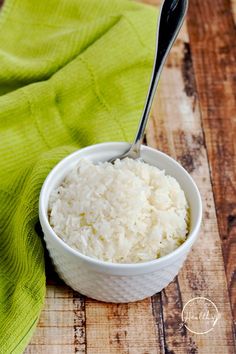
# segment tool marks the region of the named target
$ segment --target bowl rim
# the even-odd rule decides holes
[[[70,246],[55,233],[49,222],[44,205],[44,200],[48,185],[53,176],[61,166],[65,164],[68,160],[72,159],[83,151],[83,152],[102,147],[108,148],[115,145],[122,146],[126,145],[129,146],[128,142],[105,142],[92,145],[79,149],[60,160],[51,170],[47,176],[41,188],[39,200],[39,219],[44,232],[45,227],[52,238],[69,253],[92,265],[101,267],[105,269],[114,269],[118,270],[127,269],[127,268],[136,270],[162,264],[181,255],[183,251],[191,247],[197,236],[201,225],[202,217],[202,202],[199,190],[195,182],[187,170],[174,159],[168,155],[154,148],[145,145],[141,145],[141,150],[148,150],[157,153],[176,165],[187,177],[190,181],[197,197],[198,211],[197,219],[194,227],[189,234],[186,240],[177,248],[166,255],[156,259],[148,261],[136,263],[117,263],[109,262],[88,256],[75,249]]]

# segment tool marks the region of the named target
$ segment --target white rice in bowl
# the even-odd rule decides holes
[[[127,158],[123,160],[118,160],[113,164],[107,162],[96,164],[84,159],[80,160],[77,165],[66,177],[59,187],[52,192],[49,202],[49,221],[56,234],[72,247],[85,255],[105,261],[117,263],[135,263],[153,260],[169,253],[185,241],[188,233],[189,213],[189,207],[184,193],[176,179],[168,175],[164,171],[140,161]]]

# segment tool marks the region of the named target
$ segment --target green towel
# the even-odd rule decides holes
[[[105,141],[132,141],[144,103],[150,77],[154,51],[157,14],[155,9],[130,1],[116,0],[6,0],[0,12],[0,234],[0,353],[21,353],[29,341],[38,319],[44,302],[45,286],[44,252],[38,225],[38,196],[44,179],[55,164],[68,154],[84,146]]]

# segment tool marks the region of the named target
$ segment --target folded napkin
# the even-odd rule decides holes
[[[155,33],[157,14],[155,9],[131,1],[115,0],[5,0],[0,13],[0,233],[0,353],[21,353],[29,341],[42,309],[45,293],[44,251],[38,225],[38,200],[40,189],[45,178],[53,166],[66,155],[84,146],[105,141],[132,141],[144,102],[150,77],[154,51]]]

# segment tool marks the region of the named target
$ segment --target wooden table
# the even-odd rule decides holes
[[[233,321],[236,317],[236,274],[235,270],[236,248],[236,177],[235,142],[236,136],[235,113],[236,76],[235,63],[236,57],[234,23],[236,12],[236,0],[190,0],[188,18],[173,49],[163,72],[161,85],[156,98],[152,115],[146,135],[147,145],[160,149],[177,159],[191,174],[200,188],[204,206],[204,217],[200,236],[178,277],[173,280],[163,291],[141,302],[126,304],[106,304],[89,299],[73,291],[53,275],[54,280],[48,282],[46,302],[36,331],[25,353],[63,354],[80,353],[98,354],[119,353],[142,354],[162,353],[175,354],[179,353],[200,354],[234,353]],[[207,334],[202,335],[191,333],[182,326],[181,313],[184,303],[197,296],[205,296],[215,303],[221,316],[213,330]],[[157,5],[161,1],[149,0],[145,2]]]

